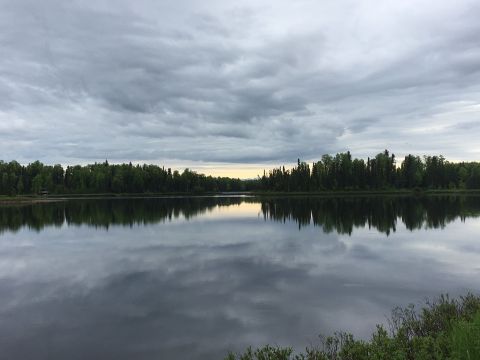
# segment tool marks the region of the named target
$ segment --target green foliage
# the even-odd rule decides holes
[[[427,156],[421,157],[410,155],[406,156],[401,164],[397,166],[395,155],[386,150],[365,161],[361,159],[353,159],[350,152],[322,156],[321,160],[310,165],[298,159],[296,166],[289,170],[282,167],[274,169],[255,180],[244,180],[222,177],[206,176],[187,169],[181,173],[153,165],[139,165],[125,164],[111,165],[107,161],[83,166],[67,166],[65,170],[61,165],[48,166],[37,161],[24,167],[15,161],[8,163],[0,161],[0,195],[38,194],[43,191],[54,193],[159,193],[176,192],[195,193],[256,190],[284,192],[298,192],[344,190],[430,189],[480,189],[480,163],[474,162],[450,163],[442,156]]]
[[[434,302],[428,302],[420,312],[416,312],[413,305],[403,308],[394,308],[390,321],[391,333],[389,334],[382,326],[378,326],[369,342],[355,340],[352,335],[345,333],[337,333],[330,337],[322,338],[321,346],[314,348],[307,348],[304,353],[295,354],[291,348],[286,348],[266,346],[257,350],[248,349],[245,353],[236,355],[231,352],[224,360],[353,360],[480,360],[480,297],[470,294],[458,299],[451,299],[447,296],[442,296]]]
[[[173,172],[169,169],[153,165],[137,165],[127,164],[111,165],[107,162],[81,166],[67,166],[65,170],[61,165],[48,166],[37,161],[26,166],[22,166],[14,161],[7,163],[0,161],[0,195],[38,194],[45,192],[61,194],[110,193],[161,193],[172,192],[195,193],[251,190],[257,182],[230,178],[206,176],[187,169],[183,173]]]
[[[451,333],[452,358],[458,360],[469,360],[480,359],[480,311],[475,316],[472,321],[463,320],[455,324]]]
[[[252,348],[248,348],[246,352],[236,357],[235,354],[231,353],[227,355],[226,360],[279,360],[290,360],[293,350],[290,348],[273,347],[268,345],[264,346],[264,347],[254,350]]]
[[[283,167],[271,170],[260,179],[260,188],[267,191],[298,192],[334,190],[373,190],[396,189],[464,189],[480,189],[480,163],[450,163],[442,156],[424,156],[423,159],[417,156],[409,155],[405,157],[401,165],[397,167],[395,155],[386,150],[365,161],[361,159],[352,159],[350,152],[337,154],[333,157],[329,155],[322,156],[321,160],[313,163],[311,169],[306,163],[299,160],[294,168],[287,170]]]

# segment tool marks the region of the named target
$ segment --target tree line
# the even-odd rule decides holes
[[[38,194],[43,192],[62,194],[108,193],[194,193],[260,190],[264,191],[297,192],[344,190],[377,190],[400,189],[480,189],[480,162],[449,162],[442,156],[420,156],[407,155],[399,165],[394,155],[387,150],[369,159],[353,159],[350,152],[322,156],[321,160],[309,164],[298,159],[297,165],[288,170],[283,166],[272,170],[257,179],[245,180],[226,177],[212,177],[186,169],[182,173],[155,165],[109,164],[108,161],[82,166],[45,165],[38,161],[24,166],[15,161],[8,162],[0,161],[0,195]]]
[[[298,192],[340,190],[377,190],[400,189],[480,189],[480,162],[462,162],[456,163],[447,161],[443,156],[427,156],[421,157],[407,154],[402,162],[398,165],[394,154],[386,150],[366,160],[353,158],[349,152],[336,154],[335,156],[323,155],[320,161],[312,162],[312,166],[298,159],[297,165],[290,170],[280,167],[264,173],[260,180],[260,188],[267,191]]]
[[[60,165],[45,165],[38,161],[24,166],[15,161],[8,162],[0,161],[0,195],[14,195],[47,193],[56,194],[118,193],[192,193],[215,192],[242,191],[249,190],[251,181],[247,181],[225,177],[215,177],[203,175],[187,169],[181,172],[154,165],[111,164],[107,161],[84,166],[77,165],[64,168]]]

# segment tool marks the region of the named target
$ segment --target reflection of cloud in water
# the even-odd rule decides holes
[[[207,223],[199,216],[188,222],[151,223],[147,226],[125,227],[112,226],[106,231],[88,226],[46,228],[40,233],[23,228],[16,233],[5,233],[0,238],[0,348],[11,358],[61,359],[67,358],[144,359],[158,358],[179,359],[206,359],[221,358],[229,348],[240,350],[246,346],[272,343],[295,346],[300,349],[316,340],[316,334],[349,329],[360,336],[367,336],[378,322],[384,322],[392,307],[420,301],[446,291],[452,294],[463,292],[467,289],[478,290],[478,271],[474,266],[480,262],[479,253],[464,250],[475,245],[477,220],[453,221],[446,229],[411,232],[401,223],[389,237],[361,226],[349,236],[323,232],[312,226],[299,228],[295,220],[280,223],[259,219],[256,213],[245,212],[244,216],[210,218]]]

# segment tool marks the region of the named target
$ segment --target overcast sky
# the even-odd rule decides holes
[[[416,154],[441,154],[452,160],[480,160],[480,1],[453,1],[357,1],[277,0],[273,1],[105,0],[86,1],[44,0],[0,0],[0,158],[27,163],[38,159],[47,163],[74,164],[107,160],[156,163],[178,168],[189,166],[202,172],[248,176],[256,174],[260,168],[294,163],[298,157],[307,160],[318,159],[322,154],[350,150],[356,158],[371,156],[387,148],[400,157],[410,152]]]

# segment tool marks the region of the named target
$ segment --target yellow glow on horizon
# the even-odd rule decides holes
[[[263,175],[264,168],[257,167],[253,168],[245,167],[235,167],[230,168],[203,168],[193,169],[199,173],[202,173],[208,176],[209,175],[217,177],[225,177],[246,179],[257,178],[255,177]]]
[[[209,175],[216,177],[225,177],[245,179],[254,179],[258,176],[262,177],[264,171],[268,174],[271,169],[278,167],[278,165],[264,164],[214,164],[202,165],[198,166],[196,164],[188,168],[192,170],[202,174]],[[286,169],[290,169],[295,165],[291,164],[284,164]],[[184,170],[179,168],[178,168],[180,172]]]

